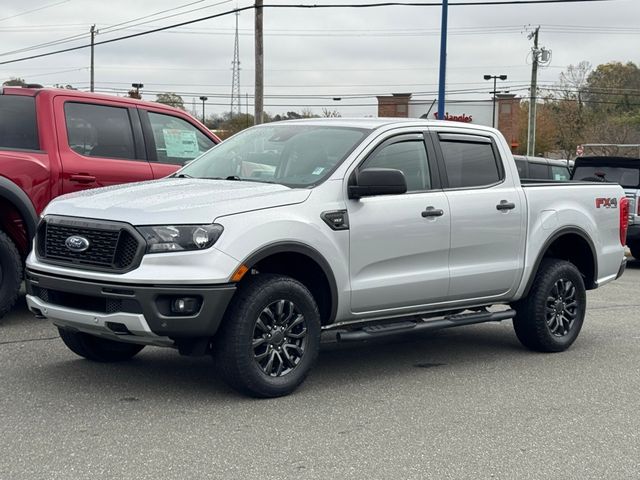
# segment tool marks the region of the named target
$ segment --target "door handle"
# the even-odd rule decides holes
[[[444,212],[442,209],[436,209],[432,206],[428,206],[425,211],[421,212],[421,214],[423,218],[434,217],[438,217],[443,216]]]
[[[69,177],[70,181],[79,183],[84,184],[95,183],[96,181],[96,177],[91,175],[83,174],[76,174]]]
[[[512,210],[515,209],[515,204],[507,201],[506,200],[502,200],[497,206],[496,204],[496,209],[500,211]]]

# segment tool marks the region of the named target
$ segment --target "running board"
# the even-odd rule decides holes
[[[515,310],[510,309],[505,311],[495,312],[478,312],[449,315],[438,319],[420,320],[411,320],[397,321],[393,323],[382,324],[367,326],[360,329],[340,332],[336,333],[338,342],[352,342],[403,334],[409,332],[427,331],[494,321],[500,321],[514,318],[516,314]]]

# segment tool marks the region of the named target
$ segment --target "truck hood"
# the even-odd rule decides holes
[[[304,202],[310,194],[309,189],[294,189],[281,185],[255,182],[177,178],[170,178],[154,181],[121,185],[78,192],[62,196],[50,203],[44,213],[49,214],[88,218],[121,221],[136,225],[204,224],[214,221],[217,217],[260,209],[270,208]]]

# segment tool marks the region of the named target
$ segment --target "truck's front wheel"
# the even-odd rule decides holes
[[[22,279],[22,261],[19,253],[14,244],[11,240],[4,232],[0,231],[0,318],[10,311],[16,301]]]
[[[129,360],[141,351],[145,347],[141,345],[115,341],[80,332],[59,328],[59,334],[65,345],[72,351],[78,355],[92,361],[107,363]]]
[[[528,296],[514,304],[517,314],[513,321],[515,331],[518,338],[523,345],[533,350],[544,352],[557,352],[566,350],[576,340],[583,324],[586,308],[586,292],[581,274],[571,262],[549,258],[542,261],[539,268]]]
[[[214,357],[226,382],[238,391],[256,397],[275,397],[289,394],[301,384],[317,360],[320,346],[320,315],[314,298],[304,285],[289,277],[270,274],[262,274],[246,280],[240,287],[227,311],[221,328],[214,341]]]

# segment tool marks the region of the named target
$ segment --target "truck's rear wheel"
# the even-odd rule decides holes
[[[275,397],[289,394],[301,384],[317,360],[320,346],[320,315],[314,298],[304,285],[289,277],[270,274],[263,274],[249,279],[240,287],[227,311],[223,323],[214,343],[214,357],[226,382],[236,390],[255,397]]]
[[[16,301],[22,279],[22,261],[19,253],[13,242],[4,232],[0,231],[0,318],[10,311]]]
[[[571,262],[549,258],[541,262],[532,287],[527,297],[514,304],[517,314],[513,321],[515,331],[518,338],[523,345],[530,349],[543,352],[557,352],[566,350],[577,338],[583,324],[586,308],[586,292],[581,274]]]
[[[76,354],[89,360],[106,363],[123,361],[131,359],[143,349],[145,345],[140,345],[115,341],[80,332],[59,328],[59,334],[65,345]]]

